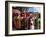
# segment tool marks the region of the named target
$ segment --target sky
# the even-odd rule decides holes
[[[28,8],[27,12],[40,12],[40,8],[36,7],[32,7]]]

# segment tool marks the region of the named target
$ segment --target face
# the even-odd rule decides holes
[[[18,9],[13,9],[13,15],[15,16],[19,16],[20,12]]]

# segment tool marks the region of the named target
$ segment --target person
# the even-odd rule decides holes
[[[24,30],[25,30],[26,21],[25,20],[25,13],[23,11],[21,14],[21,18],[22,16],[23,18],[21,21],[21,29]]]
[[[40,15],[39,13],[35,20],[35,29],[40,29]]]
[[[32,15],[31,13],[28,19],[28,29],[31,29],[31,25],[32,25],[31,21],[32,17]]]
[[[14,30],[20,30],[21,28],[21,26],[19,18],[20,16],[19,17],[20,13],[20,10],[16,9],[13,9],[13,13],[12,14],[14,15],[12,15],[13,27]]]

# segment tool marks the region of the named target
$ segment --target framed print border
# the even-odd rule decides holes
[[[40,34],[44,34],[45,32],[45,3],[35,2],[28,2],[16,1],[5,1],[5,36],[13,36],[24,35],[31,35]],[[32,33],[20,34],[13,34],[9,35],[8,32],[9,34],[8,29],[8,2],[15,3],[13,2],[22,3],[27,3],[31,4],[29,3],[34,4],[42,4],[43,6],[43,18],[44,16],[43,21],[43,25],[44,23],[43,28],[43,32],[41,33]]]

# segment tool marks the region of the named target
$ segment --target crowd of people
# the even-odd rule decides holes
[[[14,9],[13,7],[12,14],[12,26],[13,30],[25,30],[36,29],[40,29],[40,13],[35,13],[23,11],[18,10],[20,9]]]

